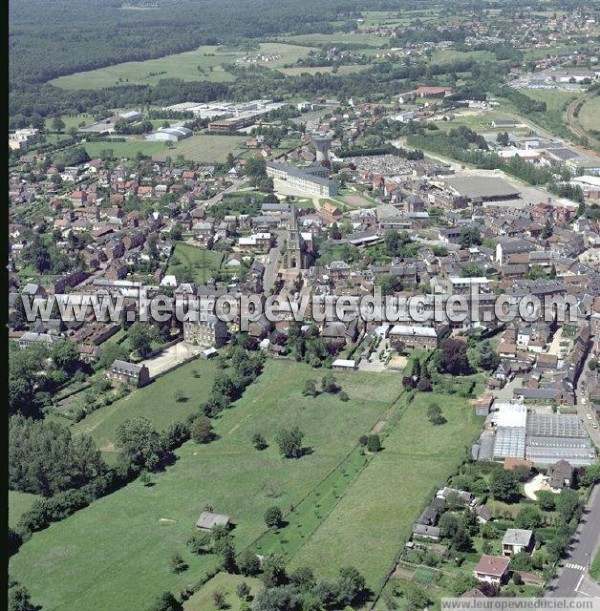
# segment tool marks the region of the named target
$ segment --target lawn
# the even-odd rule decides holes
[[[109,406],[103,407],[93,412],[83,420],[73,425],[72,430],[74,434],[85,432],[91,435],[99,447],[107,454],[109,461],[115,452],[114,444],[116,427],[127,419],[135,417],[145,417],[152,421],[158,430],[163,430],[172,422],[184,420],[188,415],[196,411],[200,403],[208,397],[217,368],[214,361],[194,360],[157,379],[144,388],[134,390],[131,394]],[[177,389],[182,389],[188,399],[184,402],[175,401],[174,394]]]
[[[234,75],[224,69],[226,65],[233,64],[246,53],[240,48],[230,49],[220,46],[202,46],[195,50],[144,61],[128,62],[65,76],[49,81],[53,85],[67,90],[90,89],[98,89],[127,84],[155,85],[162,79],[177,78],[187,81],[204,81],[225,82],[235,80]],[[297,59],[308,54],[310,48],[278,43],[264,43],[259,46],[264,54],[280,54],[282,58],[269,62],[258,62],[262,65],[275,68],[290,63],[295,63]]]
[[[358,437],[372,429],[402,389],[400,377],[381,377],[358,372],[335,375],[351,399],[344,403],[336,395],[321,395],[315,398],[301,396],[305,379],[320,377],[321,372],[291,361],[269,360],[260,379],[248,389],[241,400],[214,422],[218,440],[206,446],[188,442],[177,452],[178,462],[161,474],[153,475],[153,487],[146,487],[137,481],[43,531],[35,534],[11,560],[10,575],[26,584],[35,602],[43,605],[45,610],[114,609],[143,609],[159,594],[167,589],[176,593],[196,582],[217,562],[214,556],[193,557],[184,545],[200,512],[208,503],[218,512],[228,513],[236,525],[234,536],[238,551],[248,546],[266,530],[262,517],[269,506],[277,504],[287,511],[290,505],[297,505],[356,448]],[[138,413],[161,419],[161,408],[166,405],[169,414],[175,405],[170,394],[183,383],[176,376],[184,367],[120,403],[114,416],[103,419],[91,432],[97,440],[110,439],[118,421]],[[281,458],[273,440],[278,429],[297,425],[303,430],[309,453],[297,461]],[[169,558],[177,550],[189,565],[189,570],[177,575],[169,571]],[[338,557],[329,555],[330,568],[317,559],[315,569],[332,572],[347,561],[344,553]],[[261,452],[254,449],[250,439],[256,431],[262,431],[271,447]],[[200,379],[200,395],[208,392],[208,375]],[[195,392],[190,403],[195,406],[202,400]],[[188,378],[187,389],[196,381]],[[80,423],[89,427],[89,418]],[[167,388],[158,387],[161,380]]]
[[[13,528],[17,525],[22,514],[30,509],[34,501],[40,498],[38,495],[10,490],[8,493],[8,518],[9,526]]]
[[[383,584],[383,579],[410,534],[412,525],[434,488],[443,486],[464,455],[465,449],[472,441],[481,425],[479,417],[468,421],[467,412],[472,410],[465,401],[448,395],[419,394],[411,404],[405,407],[395,427],[391,421],[385,426],[390,435],[383,442],[383,451],[373,458],[321,526],[293,558],[292,566],[310,565],[319,573],[331,576],[339,566],[354,565],[364,574],[370,587],[377,591]],[[430,424],[425,414],[427,405],[434,400],[442,406],[447,423],[436,427]]]
[[[600,584],[600,548],[597,552],[592,564],[590,571],[590,575]]]
[[[223,253],[206,249],[183,243],[177,243],[167,270],[167,274],[173,274],[179,279],[185,271],[192,272],[197,283],[205,284],[215,271],[219,270],[222,264],[224,255]]]

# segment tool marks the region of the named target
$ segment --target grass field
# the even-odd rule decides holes
[[[14,528],[17,524],[22,514],[30,509],[34,501],[41,497],[36,495],[17,491],[9,490],[8,505],[8,518],[9,526]]]
[[[225,161],[229,152],[231,152],[235,155],[239,154],[246,139],[244,136],[225,136],[197,134],[189,138],[176,143],[172,149],[163,147],[161,157],[182,155],[188,160],[203,163],[221,163]]]
[[[193,272],[196,282],[203,284],[210,278],[214,271],[219,270],[223,261],[224,253],[213,251],[183,243],[176,244],[173,256],[178,263],[174,263],[172,257],[167,270],[166,274],[173,274],[179,278],[187,267]]]
[[[212,46],[202,46],[195,50],[141,62],[126,62],[121,64],[61,77],[50,81],[51,84],[64,89],[74,90],[81,89],[97,89],[126,84],[140,84],[155,85],[163,78],[178,78],[188,81],[203,80],[221,82],[233,81],[235,77],[222,67],[234,63],[246,54],[243,50]],[[263,53],[281,55],[280,59],[270,62],[259,62],[263,65],[275,68],[291,63],[308,54],[310,48],[278,43],[264,43],[259,46]]]
[[[413,523],[435,486],[443,486],[464,454],[464,449],[473,439],[482,424],[477,418],[467,419],[467,410],[472,411],[466,401],[446,395],[420,394],[402,413],[400,420],[383,442],[383,451],[374,457],[325,521],[294,558],[291,566],[310,565],[319,573],[331,575],[338,566],[354,565],[364,574],[371,589],[380,587],[384,576],[409,535]],[[436,428],[431,425],[426,416],[426,407],[432,400],[441,405],[447,423]]]
[[[239,599],[236,594],[236,588],[240,583],[244,582],[251,588],[251,596],[255,596],[262,587],[262,583],[259,579],[244,577],[240,575],[232,575],[224,573],[219,573],[204,586],[201,591],[190,598],[184,605],[185,611],[218,611],[213,600],[213,593],[218,592],[224,595],[226,603],[230,609],[236,609],[239,603]]]
[[[577,120],[583,129],[587,131],[595,130],[596,132],[600,132],[600,96],[595,96],[584,103],[580,110]]]
[[[154,486],[146,488],[138,481],[33,536],[11,560],[11,576],[26,583],[36,603],[42,604],[45,611],[86,609],[144,609],[157,594],[168,589],[177,592],[198,580],[217,561],[213,556],[193,557],[184,545],[200,512],[206,504],[233,517],[237,550],[245,548],[265,531],[263,516],[267,507],[276,504],[286,510],[299,502],[356,447],[358,437],[372,429],[401,390],[400,377],[382,377],[359,373],[335,374],[339,383],[351,399],[343,403],[335,394],[309,398],[300,394],[306,378],[320,378],[320,372],[292,361],[268,361],[263,375],[230,410],[226,410],[214,423],[219,440],[200,446],[188,441],[177,453],[179,460],[165,472],[153,476]],[[177,388],[193,389],[196,382],[191,376],[184,381],[175,377],[191,370],[198,362],[170,374],[116,406],[116,414],[98,412],[89,417],[100,420],[90,431],[97,441],[110,440],[118,421],[142,413],[165,423],[175,406],[170,394]],[[282,460],[274,443],[275,432],[281,427],[301,426],[311,452],[299,460]],[[169,572],[169,558],[177,550],[191,567],[179,576]],[[199,387],[183,410],[198,404],[209,387],[207,374],[198,381]],[[251,436],[258,431],[262,431],[271,447],[261,453],[251,446]],[[86,419],[80,425],[89,429],[93,421]]]
[[[92,158],[97,158],[102,151],[111,149],[116,158],[134,158],[137,153],[142,152],[143,154],[152,156],[161,153],[165,155],[177,155],[172,152],[176,149],[169,149],[164,142],[153,142],[142,139],[123,142],[113,142],[108,140],[104,141],[90,142],[85,143],[84,146],[88,154]]]
[[[188,415],[197,411],[199,404],[208,397],[217,368],[215,362],[198,359],[182,366],[166,375],[157,379],[148,386],[134,391],[129,395],[109,406],[103,407],[93,412],[83,420],[73,425],[72,432],[75,434],[84,432],[90,434],[109,459],[115,455],[115,431],[119,424],[132,417],[145,417],[152,421],[158,430],[163,430],[172,422],[184,420]],[[182,389],[188,398],[186,402],[176,402],[174,396],[176,389]],[[198,372],[199,378],[194,377],[194,372]]]
[[[600,550],[598,550],[592,564],[590,571],[591,576],[600,584]]]

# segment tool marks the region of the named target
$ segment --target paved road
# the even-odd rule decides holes
[[[282,241],[282,234],[278,234],[277,243],[273,248],[271,248],[266,259],[265,268],[263,279],[263,285],[264,293],[268,295],[275,282],[275,281],[279,267],[279,258],[281,246],[280,242]]]
[[[563,562],[563,566],[559,571],[558,577],[553,580],[548,588],[547,597],[600,597],[600,585],[591,580],[587,573],[596,552],[600,543],[600,486],[596,486],[593,491],[584,515],[569,549],[568,555]]]
[[[576,406],[578,415],[583,422],[588,434],[595,445],[600,449],[600,428],[594,428],[592,424],[598,424],[598,420],[595,411],[591,406],[589,400],[586,401],[585,374],[588,370],[588,363],[592,356],[591,350],[583,366],[582,373],[579,378],[576,393]],[[598,528],[600,531],[600,522]]]

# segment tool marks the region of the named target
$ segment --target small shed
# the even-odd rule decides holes
[[[203,511],[200,515],[197,521],[196,526],[197,529],[203,531],[209,531],[215,526],[219,525],[224,526],[228,526],[230,522],[230,518],[228,515],[212,513],[213,512]]]

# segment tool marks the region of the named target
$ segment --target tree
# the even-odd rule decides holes
[[[297,426],[292,429],[282,429],[277,433],[276,441],[283,457],[288,458],[300,458],[303,454],[302,441],[304,437],[304,434]]]
[[[285,567],[285,562],[283,556],[275,553],[270,553],[263,558],[262,567],[263,572],[262,577],[262,581],[267,588],[271,588],[275,586],[282,585],[287,582],[287,575]]]
[[[202,534],[197,534],[193,535],[188,539],[187,544],[191,552],[198,555],[205,554],[209,553],[211,549],[211,544],[212,540],[210,535],[207,532]]]
[[[255,448],[260,451],[261,451],[267,448],[268,446],[264,436],[260,433],[258,432],[253,435],[252,439],[252,443]]]
[[[250,586],[245,582],[241,582],[236,588],[236,593],[238,597],[242,600],[246,600],[249,598],[251,591]]]
[[[17,295],[13,305],[13,309],[10,314],[9,322],[12,329],[16,331],[24,330],[27,326],[28,321],[23,301],[23,295]]]
[[[431,392],[433,388],[431,382],[429,378],[423,377],[421,378],[420,378],[416,386],[416,389],[420,392]]]
[[[130,328],[128,334],[130,346],[143,358],[147,357],[151,350],[152,338],[151,330],[149,326],[140,322],[135,322]]]
[[[52,351],[52,360],[57,368],[64,371],[69,374],[73,373],[79,364],[79,350],[76,344],[68,339],[57,344]]]
[[[223,593],[217,590],[215,591],[214,591],[212,596],[214,605],[218,609],[223,609],[227,608],[227,603],[226,605],[225,597]]]
[[[355,567],[345,567],[340,569],[337,586],[338,586],[337,604],[341,605],[349,605],[359,598],[364,592],[366,584],[365,578],[361,574]]]
[[[260,561],[256,554],[250,550],[246,549],[240,556],[238,563],[238,567],[242,575],[250,577],[256,575],[260,572]]]
[[[543,511],[554,511],[555,507],[555,494],[551,492],[547,491],[537,491],[536,494],[538,500],[538,504],[539,508]]]
[[[200,415],[191,423],[190,432],[191,438],[198,443],[208,443],[214,439],[215,434],[210,419],[204,415]]]
[[[183,611],[183,606],[177,600],[170,592],[165,592],[160,596],[158,597],[150,609],[150,611]]]
[[[31,597],[27,588],[17,583],[11,585],[8,592],[8,611],[35,611],[36,607],[31,603]]]
[[[339,394],[339,398],[342,402],[346,402],[349,401],[349,397],[347,393],[345,391],[341,391]]]
[[[396,275],[388,274],[384,274],[378,279],[377,283],[381,290],[381,294],[384,296],[390,296],[403,289],[402,282],[400,276]]]
[[[436,403],[429,403],[427,410],[427,416],[430,422],[435,425],[439,425],[443,424],[447,422],[442,413],[441,407]]]
[[[495,499],[510,503],[515,502],[519,497],[518,483],[516,478],[511,471],[499,470],[495,470],[490,477],[490,491]]]
[[[102,351],[98,362],[100,366],[105,369],[109,368],[115,360],[126,360],[128,355],[126,349],[122,345],[109,342],[105,342],[102,347]]]
[[[467,552],[472,550],[473,546],[472,538],[468,532],[463,528],[459,527],[453,535],[452,538],[452,546],[456,551],[460,551]]]
[[[576,491],[572,489],[564,488],[556,497],[555,501],[556,509],[565,523],[571,520],[577,511],[581,509],[581,503],[578,495]]]
[[[290,585],[283,586],[267,587],[259,592],[253,602],[252,607],[252,611],[308,611],[307,607],[303,604],[302,596]]]
[[[515,518],[515,524],[516,528],[533,530],[542,526],[544,521],[542,516],[536,507],[528,505],[520,509]]]
[[[378,453],[381,449],[381,443],[380,438],[378,434],[369,434],[367,441],[367,450],[372,453]]]
[[[283,516],[280,507],[276,506],[273,506],[268,508],[265,512],[264,517],[264,521],[268,528],[277,529],[282,525],[283,521]]]
[[[316,385],[316,381],[313,379],[307,379],[304,384],[302,392],[303,396],[310,396],[315,397],[318,393]]]
[[[52,127],[54,132],[60,133],[65,129],[66,125],[64,121],[63,121],[61,117],[54,117],[52,121]]]
[[[187,565],[179,553],[175,553],[171,556],[170,563],[170,568],[171,572],[176,573],[180,573],[184,571],[188,568]]]
[[[480,245],[482,242],[481,236],[478,227],[471,225],[464,230],[459,241],[460,246],[463,248],[469,248],[473,246]]]
[[[301,566],[294,570],[289,576],[289,581],[303,591],[309,591],[316,585],[316,580],[313,571],[309,567]]]
[[[335,377],[332,372],[327,372],[322,378],[321,385],[322,391],[326,393],[333,394],[339,391],[339,388],[336,381]]]
[[[438,525],[440,529],[440,535],[444,538],[451,538],[456,531],[460,528],[460,519],[457,515],[450,513],[444,513],[440,518]]]
[[[468,350],[468,359],[471,365],[487,371],[493,371],[498,367],[500,360],[498,353],[495,350],[489,340],[485,340]]]
[[[464,573],[458,575],[453,581],[450,587],[451,591],[455,596],[459,596],[464,593],[477,587],[479,582],[473,575]]]
[[[440,373],[448,373],[454,375],[467,375],[471,370],[467,355],[467,344],[460,340],[449,338],[445,338],[440,343],[439,351],[436,354],[437,368]]]
[[[116,432],[117,445],[121,448],[121,454],[129,463],[140,468],[146,468],[150,471],[154,471],[161,467],[170,455],[169,451],[163,446],[161,437],[148,419],[141,417],[126,420],[117,427]]]
[[[410,584],[405,593],[406,605],[406,611],[421,611],[426,608],[431,604],[431,601],[425,590],[413,584]]]

